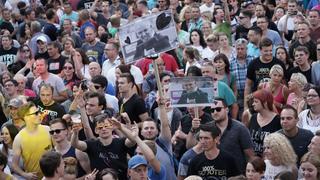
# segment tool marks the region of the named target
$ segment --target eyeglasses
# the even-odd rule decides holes
[[[104,128],[109,129],[113,127],[111,123],[100,123],[102,124],[98,124],[97,127],[98,130],[102,130]]]
[[[313,94],[309,94],[308,93],[307,98],[314,98],[319,96],[320,95]]]
[[[74,68],[70,66],[66,66],[64,67],[63,68],[63,69],[70,70],[72,70]]]
[[[50,130],[49,132],[52,136],[54,133],[58,134],[62,133],[60,132],[66,129],[57,129],[55,130]]]
[[[36,111],[32,113],[25,115],[26,116],[35,115],[39,115],[40,113],[39,109],[38,111]]]
[[[210,109],[210,113],[214,113],[215,111],[219,112],[225,107],[215,107],[217,108],[212,108]]]

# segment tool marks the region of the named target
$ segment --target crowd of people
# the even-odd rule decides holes
[[[40,179],[131,180],[199,180],[227,179],[270,180],[276,179],[283,180],[320,180],[320,5],[318,0],[250,0],[246,1],[238,0],[75,0],[33,0],[5,0],[0,2],[1,17],[0,24],[0,115],[1,135],[0,156],[0,179],[8,180],[17,179],[36,180]],[[119,28],[139,18],[170,9],[172,13],[179,43],[176,48],[153,57],[144,57],[130,64],[125,64],[119,39]],[[211,107],[171,107],[170,102],[170,78],[196,76],[212,79],[214,100],[210,99]],[[138,40],[132,43],[145,42],[147,36],[154,34],[152,28],[133,29]],[[145,54],[145,50],[138,47],[132,54]],[[161,38],[152,38],[159,43]],[[157,84],[157,74],[160,80]]]

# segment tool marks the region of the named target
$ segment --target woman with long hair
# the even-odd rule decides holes
[[[299,114],[299,121],[297,125],[298,127],[306,129],[311,131],[314,133],[318,130],[320,129],[320,88],[319,86],[317,87],[311,87],[308,92],[307,97],[307,103],[309,107],[310,108],[303,111]]]
[[[70,37],[66,37],[63,41],[63,51],[61,52],[61,56],[62,55],[69,58],[71,57],[74,47],[75,49],[75,44],[74,40]]]
[[[264,178],[267,180],[273,180],[277,174],[283,171],[288,171],[292,172],[296,180],[298,175],[298,170],[296,166],[297,160],[297,155],[296,155],[294,150],[289,141],[285,136],[279,133],[272,133],[268,135],[267,135],[264,140],[264,153],[265,157],[266,169],[264,174]]]
[[[219,43],[219,47],[217,51],[217,52],[214,53],[218,54],[222,53],[225,54],[228,58],[230,60],[235,57],[236,57],[236,53],[235,49],[231,46],[230,46],[228,37],[226,33],[222,32],[218,32],[217,34]]]
[[[282,61],[285,65],[286,69],[285,69],[286,71],[291,69],[292,67],[293,69],[293,64],[291,60],[290,59],[287,49],[283,46],[278,46],[280,47],[277,47],[275,51],[276,57],[278,59]]]
[[[72,90],[73,85],[77,83],[78,82],[80,82],[80,80],[76,75],[75,71],[75,67],[72,61],[66,61],[64,65],[63,64],[63,69],[62,74],[63,80],[66,87],[70,92],[71,94]]]
[[[180,17],[179,18],[181,22],[181,29],[187,32],[188,32],[189,24],[189,23],[191,19],[191,8],[192,10],[191,6],[187,5],[183,7],[180,13]]]
[[[267,134],[275,132],[281,129],[280,118],[278,114],[273,111],[273,98],[272,94],[268,91],[263,89],[256,91],[253,94],[253,106],[254,110],[258,113],[255,113],[251,116],[249,124],[249,129],[250,133],[253,143],[253,147],[256,154],[258,156],[262,157],[263,151],[263,145],[264,139]]]
[[[288,96],[286,104],[293,106],[297,111],[298,109],[299,103],[304,100],[303,95],[303,89],[307,83],[308,83],[306,78],[303,74],[299,73],[293,73],[291,76],[289,83],[288,81],[288,86],[289,92],[291,92]],[[298,113],[300,113],[299,111]]]
[[[1,130],[1,137],[3,146],[2,147],[1,151],[4,155],[8,157],[8,161],[7,165],[8,165],[11,171],[12,173],[13,171],[12,167],[12,163],[13,153],[14,153],[12,148],[13,144],[13,141],[16,135],[18,134],[19,130],[12,124],[4,124]],[[20,159],[20,164],[22,168],[22,162]]]
[[[230,72],[230,63],[226,55],[221,53],[216,56],[215,57],[213,63],[214,61],[214,65],[216,68],[216,78],[221,81],[224,82],[233,90],[235,97],[237,97],[237,93],[236,78],[234,74]]]
[[[319,180],[320,178],[320,157],[317,155],[310,152],[308,152],[302,157],[301,162],[300,168],[302,173],[303,179],[304,180]]]
[[[214,55],[213,51],[208,48],[203,35],[202,31],[198,29],[193,29],[190,33],[190,43],[193,48],[197,49],[202,59],[205,58],[209,58],[213,56]]]
[[[272,93],[275,107],[276,108],[278,113],[280,113],[282,109],[282,107],[286,104],[288,95],[289,93],[288,88],[284,85],[282,83],[284,75],[284,73],[283,68],[279,65],[274,65],[270,70],[269,75],[271,78],[272,79],[268,82],[263,83],[259,85],[261,87],[271,92]]]
[[[185,48],[183,52],[183,56],[185,64],[185,75],[187,72],[189,67],[193,66],[197,66],[199,68],[201,67],[200,60],[201,58],[198,50],[197,49],[190,46],[189,46]]]
[[[264,160],[262,158],[258,157],[255,157],[248,161],[246,168],[246,178],[249,180],[261,180],[264,174],[266,166]]]
[[[82,80],[83,79],[91,79],[91,77],[89,73],[89,64],[90,62],[87,56],[83,50],[79,48],[78,48],[74,50],[71,55],[71,60],[73,61],[75,69],[75,72],[78,78]]]
[[[11,64],[7,67],[9,72],[12,72],[10,73],[15,74],[21,69],[25,66],[28,61],[31,61],[31,63],[34,63],[34,61],[30,47],[26,44],[23,45],[22,44],[18,50],[17,54],[17,58],[15,62]]]

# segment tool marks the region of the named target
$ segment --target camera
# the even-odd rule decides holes
[[[88,81],[86,80],[82,80],[81,83],[81,89],[84,91],[88,90]]]

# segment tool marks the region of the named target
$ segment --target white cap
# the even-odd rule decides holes
[[[36,41],[38,42],[39,41],[43,41],[41,42],[47,43],[47,40],[45,36],[40,36],[38,37],[37,37]]]

